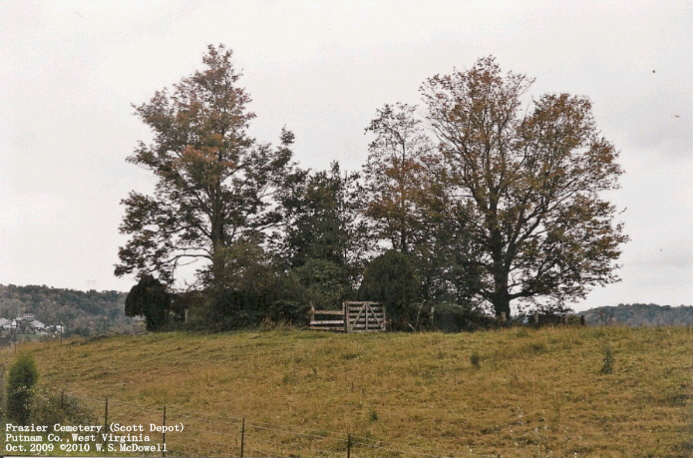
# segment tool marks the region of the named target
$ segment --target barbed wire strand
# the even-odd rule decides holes
[[[241,436],[238,428],[245,417],[230,416],[215,414],[205,414],[193,411],[182,411],[173,405],[169,411],[167,403],[167,419],[179,418],[190,418],[207,425],[211,424],[220,428],[206,428],[205,433],[226,438]],[[433,453],[428,453],[400,443],[392,442],[350,434],[352,446],[359,446],[386,451],[393,453],[413,455],[432,458],[453,457],[454,453],[437,451]],[[88,400],[95,404],[102,405],[108,398],[109,406],[109,423],[113,423],[122,417],[117,412],[110,410],[118,408],[133,410],[139,413],[138,417],[144,417],[148,413],[162,415],[162,409],[155,407],[146,407],[134,402],[123,401],[109,396],[99,397],[64,393],[76,399]],[[328,431],[329,435],[322,435],[292,426],[281,428],[267,422],[246,421],[245,427],[309,438],[313,440],[332,441],[336,443],[344,444],[349,440],[342,437],[345,433],[338,433],[334,431]],[[219,444],[211,444],[207,441],[187,437],[186,442],[202,446],[198,450],[204,450]],[[487,454],[476,454],[468,451],[465,456],[481,457],[494,456]],[[313,452],[331,454],[332,452],[311,447]],[[253,437],[252,442],[264,442],[257,437]],[[246,429],[246,440],[251,440]],[[268,444],[278,445],[278,443],[264,441]],[[167,442],[167,446],[172,443],[170,438]],[[128,420],[132,415],[127,415]]]

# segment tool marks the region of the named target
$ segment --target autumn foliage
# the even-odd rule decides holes
[[[356,297],[362,279],[370,281],[368,262],[391,249],[406,257],[407,277],[384,280],[413,287],[406,303],[455,304],[470,310],[488,310],[498,317],[511,318],[511,304],[561,308],[588,293],[592,287],[618,281],[615,273],[621,245],[627,240],[613,204],[604,199],[604,192],[617,189],[621,169],[616,148],[598,132],[588,98],[563,93],[528,97],[533,79],[513,72],[503,73],[493,57],[480,58],[471,69],[433,76],[421,84],[422,107],[400,103],[383,105],[365,130],[372,138],[362,171],[343,174],[336,162],[329,171],[304,170],[291,162],[294,134],[283,129],[278,147],[259,143],[246,132],[255,115],[246,109],[251,97],[237,84],[240,77],[231,63],[231,50],[211,45],[203,59],[204,68],[168,90],[158,91],[149,102],[135,107],[137,116],[154,131],[152,144],[140,143],[128,160],[151,171],[158,182],[152,196],[132,191],[123,202],[127,211],[120,230],[131,238],[120,250],[116,274],[152,275],[172,290],[180,286],[178,269],[191,261],[197,266],[197,281],[189,285],[203,292],[216,322],[224,321],[227,314],[254,307],[255,301],[270,311],[278,303],[299,308],[313,302],[337,307],[340,300]],[[234,297],[256,298],[236,305]],[[361,291],[385,286],[374,283]]]

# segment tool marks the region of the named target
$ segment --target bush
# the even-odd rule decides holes
[[[544,304],[533,309],[523,310],[518,318],[522,321],[534,327],[554,326],[566,324],[571,325],[577,325],[581,324],[580,318],[574,315],[572,309],[562,304]]]
[[[480,363],[481,359],[480,355],[476,352],[473,352],[470,356],[470,362],[472,366],[476,369],[480,369]]]
[[[39,425],[52,425],[57,423],[78,425],[76,424],[93,424],[97,421],[93,413],[79,403],[76,398],[53,390],[43,389],[37,391],[32,399],[31,406],[31,418],[33,423]]]
[[[614,358],[613,353],[611,347],[607,346],[604,351],[603,365],[600,372],[603,374],[610,374],[613,372]]]
[[[348,293],[350,286],[346,268],[340,266],[333,262],[321,259],[310,259],[302,266],[294,269],[292,272],[298,284],[302,288],[301,295],[305,302],[314,306],[319,310],[338,310]]]
[[[16,361],[10,368],[7,385],[7,415],[9,420],[21,425],[26,425],[30,423],[31,415],[31,402],[35,385],[38,379],[38,372],[33,358],[29,353],[24,353],[19,355]]]
[[[481,310],[471,306],[464,306],[456,304],[443,303],[436,305],[433,314],[433,324],[435,329],[444,332],[472,332],[478,330],[491,329],[497,325],[496,318],[485,313]],[[430,310],[425,310],[425,319],[430,321]]]
[[[126,298],[125,305],[125,310],[126,316],[144,316],[146,320],[146,327],[148,331],[155,331],[159,330],[168,322],[169,314],[171,307],[171,296],[167,291],[165,286],[158,280],[151,276],[147,275],[141,278],[137,285],[132,288]]]
[[[63,335],[64,338],[73,337],[71,336],[89,337],[91,334],[91,330],[87,327],[81,326],[75,328],[71,330],[66,331]]]
[[[412,328],[418,314],[418,308],[414,305],[419,296],[419,281],[416,275],[415,270],[410,260],[406,255],[394,250],[390,250],[374,259],[365,270],[362,282],[358,292],[359,300],[380,302],[386,306],[388,319],[392,322],[392,330],[408,330]]]
[[[295,301],[279,300],[269,306],[265,314],[265,318],[263,320],[265,323],[270,322],[283,325],[303,327],[309,325],[309,314],[310,306],[305,304],[300,304]]]

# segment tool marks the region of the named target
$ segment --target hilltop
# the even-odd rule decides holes
[[[33,313],[37,319],[47,325],[57,325],[62,322],[65,327],[65,336],[76,335],[87,336],[108,333],[131,333],[144,330],[141,320],[125,316],[124,305],[127,293],[114,291],[83,291],[34,285],[23,286],[7,285],[0,285],[0,318],[13,319],[24,313]],[[615,324],[631,326],[685,326],[693,324],[693,306],[672,307],[668,305],[662,306],[654,304],[620,304],[616,306],[606,306],[593,308],[577,314],[585,316],[587,325],[610,325]]]
[[[31,350],[39,367],[41,384],[91,407],[96,425],[104,422],[104,401],[108,397],[108,421],[123,424],[161,424],[165,404],[167,424],[184,424],[185,432],[167,434],[169,456],[238,456],[243,431],[246,456],[345,456],[350,435],[352,456],[365,457],[529,457],[566,456],[597,457],[685,457],[692,453],[690,414],[693,403],[690,381],[693,347],[690,328],[633,328],[603,327],[514,328],[458,334],[418,333],[339,334],[285,329],[205,335],[177,332],[59,342],[23,344],[20,349]],[[12,363],[13,350],[0,351],[0,365]]]

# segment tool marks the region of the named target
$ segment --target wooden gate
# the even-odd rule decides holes
[[[341,311],[335,310],[315,310],[312,306],[310,312],[310,322],[309,329],[314,330],[336,331],[343,332],[386,331],[386,320],[385,307],[379,303],[375,302],[344,302]]]
[[[386,331],[386,319],[385,308],[382,304],[375,302],[344,302],[343,307],[346,324],[347,332],[372,331]]]

